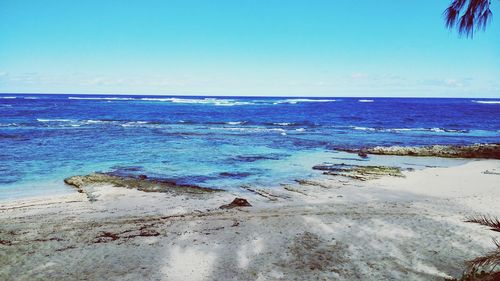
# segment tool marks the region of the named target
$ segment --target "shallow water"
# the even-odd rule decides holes
[[[68,176],[100,171],[122,170],[174,179],[181,183],[229,189],[235,189],[244,184],[272,186],[319,174],[310,167],[325,162],[362,162],[340,158],[358,158],[354,155],[333,151],[334,147],[360,147],[378,145],[466,144],[500,142],[500,105],[498,100],[478,99],[410,99],[374,98],[237,98],[129,96],[34,95],[0,95],[0,199],[73,191],[61,181]],[[442,166],[459,164],[464,160],[429,159],[373,156],[369,160],[375,163],[405,165],[417,168],[427,165]]]

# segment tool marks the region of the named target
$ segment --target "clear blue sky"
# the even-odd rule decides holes
[[[444,27],[442,13],[450,0],[395,1],[351,0],[300,1],[266,0],[214,0],[144,1],[108,0],[62,1],[46,0],[0,0],[0,92],[79,93],[213,95],[356,96],[395,96],[500,97],[500,0],[492,1],[493,21],[486,32],[477,33],[473,40],[462,38]]]

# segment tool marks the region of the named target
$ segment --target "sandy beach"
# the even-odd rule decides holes
[[[472,160],[465,165],[403,172],[405,177],[387,177],[366,181],[334,177],[325,177],[295,185],[284,186],[280,189],[181,195],[148,192],[109,186],[96,186],[90,191],[97,200],[91,203],[85,194],[79,193],[57,197],[4,201],[0,202],[0,269],[0,279],[5,280],[442,280],[446,277],[459,277],[465,267],[464,262],[495,249],[491,239],[497,234],[477,225],[463,222],[467,216],[481,214],[500,216],[499,160]],[[245,198],[253,206],[224,209],[218,207],[229,203],[236,197]]]
[[[0,0],[0,281],[349,281],[500,281],[500,49],[499,0],[391,1],[174,1],[100,0],[72,1]]]

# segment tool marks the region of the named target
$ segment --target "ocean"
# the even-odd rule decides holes
[[[72,188],[64,185],[63,179],[69,176],[100,171],[113,171],[145,174],[174,180],[178,183],[237,190],[241,185],[265,186],[270,187],[317,175],[311,168],[315,164],[336,161],[359,161],[356,156],[338,152],[336,148],[356,148],[380,145],[400,145],[417,146],[439,144],[500,143],[500,99],[392,98],[308,98],[262,97],[191,97],[112,95],[70,95],[0,94],[0,199],[69,192],[73,192]],[[418,166],[421,160],[405,158],[399,162]],[[391,164],[387,157],[373,156],[371,161]],[[460,162],[460,160],[439,160],[446,165]]]

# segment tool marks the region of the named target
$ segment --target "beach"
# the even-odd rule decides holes
[[[365,180],[334,176],[319,177],[270,189],[264,188],[193,194],[148,192],[104,185],[95,186],[89,191],[95,200],[91,201],[85,192],[46,197],[0,201],[0,221],[2,228],[0,235],[0,279],[5,280],[441,280],[452,277],[458,278],[464,270],[466,261],[494,250],[491,238],[496,234],[481,226],[463,221],[470,215],[500,216],[499,160],[471,160],[466,163],[450,167],[431,167],[423,169],[402,171],[403,176],[386,176]],[[224,209],[219,208],[236,198],[245,198],[253,206]]]
[[[499,26],[494,19],[500,9],[500,0],[394,1],[160,1],[33,1],[0,0],[0,281],[307,281],[311,280],[356,281],[500,281],[500,48]]]

